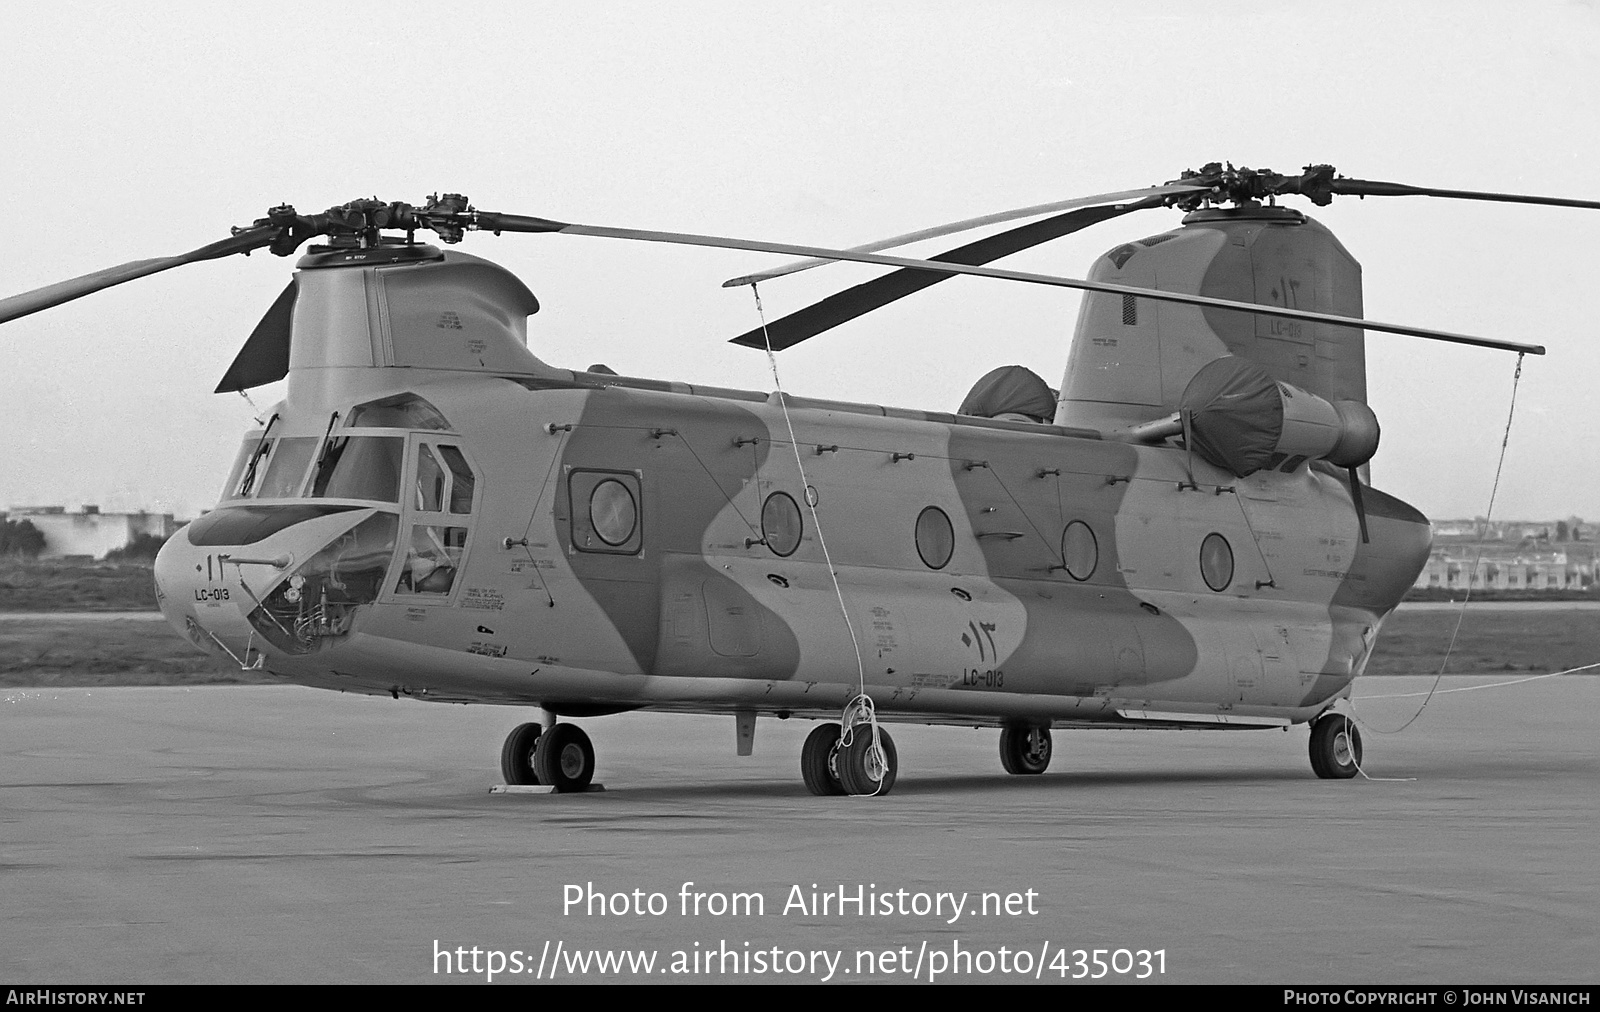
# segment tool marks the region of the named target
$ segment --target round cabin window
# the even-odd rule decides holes
[[[1207,586],[1214,591],[1223,591],[1231,584],[1234,574],[1234,559],[1231,547],[1227,541],[1221,534],[1211,533],[1204,539],[1200,554],[1200,566],[1202,576]]]
[[[596,534],[608,545],[615,547],[625,544],[633,535],[637,524],[638,512],[637,505],[631,492],[623,483],[614,479],[607,479],[596,485],[590,499],[590,520]]]
[[[918,553],[925,565],[932,569],[941,569],[950,561],[954,547],[953,528],[947,515],[937,507],[929,506],[922,511],[916,522],[915,537]]]
[[[763,538],[770,550],[780,557],[788,557],[799,547],[803,531],[802,515],[794,499],[784,492],[775,492],[768,496],[763,506],[761,520]]]
[[[1091,528],[1083,521],[1075,520],[1067,525],[1062,536],[1061,552],[1065,569],[1072,578],[1079,581],[1087,580],[1096,570],[1098,559],[1097,541]]]

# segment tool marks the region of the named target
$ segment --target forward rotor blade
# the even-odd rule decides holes
[[[1457,190],[1419,187],[1396,183],[1345,178],[1335,178],[1330,181],[1331,193],[1364,196],[1429,196],[1472,200],[1600,209],[1600,202],[1561,198],[1490,192]]]
[[[1417,327],[1209,297],[987,267],[827,248],[726,237],[564,223],[551,220],[477,212],[479,227],[493,228],[489,220],[500,220],[504,231],[546,232],[764,252],[801,257],[842,260],[950,274],[962,274],[1089,291],[1134,296],[1153,300],[1231,310],[1252,314],[1413,336],[1453,343],[1543,356],[1544,347]],[[1130,205],[1120,209],[1083,209],[1123,212],[1132,210],[1140,205]]]
[[[1003,211],[921,230],[850,248],[850,252],[873,252],[988,225],[1024,218],[1065,211],[1076,208],[1125,203],[1160,196],[1208,189],[1208,187],[1188,184],[1170,184],[1161,186],[1107,193]],[[834,261],[812,258],[725,281],[722,287],[735,287],[764,281],[817,267]]]
[[[267,246],[279,232],[278,228],[269,226],[246,229],[228,238],[176,256],[134,261],[13,296],[0,300],[0,324],[65,303],[113,286],[191,263],[218,258]]]

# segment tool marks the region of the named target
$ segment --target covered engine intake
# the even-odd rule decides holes
[[[1040,376],[1019,364],[992,369],[975,383],[958,409],[959,414],[1002,419],[1047,422],[1055,415],[1057,403],[1056,394]]]
[[[1366,404],[1352,400],[1329,401],[1271,377],[1262,367],[1237,356],[1223,356],[1203,366],[1186,386],[1179,403],[1193,449],[1206,460],[1242,478],[1261,469],[1293,470],[1308,459],[1323,459],[1341,467],[1356,467],[1370,460],[1378,446],[1380,431],[1376,416]]]

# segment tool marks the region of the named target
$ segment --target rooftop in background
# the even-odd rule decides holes
[[[1481,517],[1458,519],[1434,519],[1431,525],[1436,539],[1460,539],[1500,542],[1546,541],[1554,543],[1593,542],[1600,538],[1600,524],[1590,523],[1575,515],[1560,519],[1538,520],[1487,520]]]

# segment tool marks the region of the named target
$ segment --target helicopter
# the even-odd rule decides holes
[[[1417,187],[1343,177],[1324,164],[1290,175],[1213,163],[1161,185],[1017,208],[847,249],[582,224],[476,209],[463,194],[436,195],[420,206],[365,198],[307,216],[284,204],[224,239],[177,256],[132,262],[0,301],[0,323],[168,269],[263,248],[285,257],[317,238],[216,387],[221,394],[288,379],[286,395],[243,440],[216,506],[169,539],[155,562],[156,595],[166,619],[198,649],[292,684],[426,701],[540,707],[540,719],[514,727],[500,749],[506,783],[577,793],[593,787],[597,755],[579,720],[639,709],[734,715],[737,753],[751,754],[758,715],[817,720],[799,755],[803,783],[815,795],[886,795],[899,767],[888,722],[997,727],[1003,769],[1036,776],[1051,764],[1054,729],[1101,727],[1259,729],[1309,725],[1309,762],[1320,779],[1357,775],[1363,748],[1355,723],[1336,709],[1365,667],[1382,626],[1427,561],[1432,539],[1426,516],[1367,483],[1381,428],[1366,400],[1364,333],[1372,330],[1540,356],[1544,347],[1363,319],[1360,266],[1326,227],[1277,199],[1418,195],[1594,208],[1598,202]],[[1086,291],[1060,389],[1019,365],[985,374],[955,412],[908,409],[553,367],[529,350],[527,322],[540,303],[521,280],[490,261],[417,240],[426,230],[451,247],[472,231],[583,235],[737,249],[806,259],[726,282],[753,286],[828,263],[852,260],[895,270],[733,339],[772,354],[959,273]],[[993,260],[1137,210],[1183,211],[1176,228],[1113,247],[1080,279],[987,267]],[[881,253],[908,243],[1024,219],[1029,221],[926,260]]]

